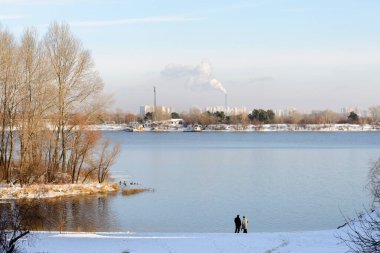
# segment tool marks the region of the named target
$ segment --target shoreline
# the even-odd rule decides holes
[[[158,253],[177,252],[235,252],[248,253],[281,252],[304,253],[342,253],[347,251],[345,245],[338,240],[335,236],[340,230],[323,230],[319,231],[258,233],[239,234],[229,233],[144,233],[122,232],[98,232],[94,233],[82,232],[31,232],[33,242],[23,244],[21,248],[25,248],[27,252],[75,252],[79,253],[94,252],[154,252]]]
[[[100,194],[104,194],[116,192],[120,191],[120,186],[115,183],[105,183],[101,184],[97,183],[87,183],[83,184],[38,184],[28,185],[21,187],[20,185],[10,186],[0,186],[0,200],[18,200],[39,199],[43,199],[76,196],[83,195]]]
[[[204,130],[194,132],[380,132],[380,125],[373,125],[365,124],[361,125],[357,124],[291,124],[272,124],[254,125],[250,124],[244,127],[240,125],[215,124],[206,126]],[[125,131],[131,128],[126,124],[99,124],[97,125],[89,125],[86,130],[93,131],[120,131],[141,133],[142,132],[188,132],[185,127],[169,127],[163,126],[156,129],[145,128],[144,130],[132,131]]]

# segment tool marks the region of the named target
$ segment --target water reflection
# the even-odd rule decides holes
[[[27,200],[11,201],[7,203],[0,203],[2,210],[14,211],[15,208],[22,209],[30,209],[34,217],[42,217],[42,219],[38,219],[33,225],[33,229],[42,230],[67,231],[102,231],[119,230],[119,227],[117,217],[110,207],[110,202],[114,195],[109,194],[107,195],[77,196],[78,197],[66,197],[38,200]]]
[[[154,133],[126,134],[122,132],[113,132],[105,134],[123,145],[119,159],[112,168],[111,174],[118,180],[130,180],[141,182],[144,187],[156,189],[154,193],[149,192],[127,197],[117,194],[113,196],[85,196],[38,201],[34,212],[40,213],[45,217],[42,229],[80,231],[186,232],[230,232],[233,227],[233,218],[238,214],[247,216],[252,222],[250,230],[256,232],[270,232],[332,229],[344,223],[341,212],[352,217],[372,200],[364,189],[367,181],[367,173],[370,163],[378,159],[380,147],[380,133],[208,133],[196,134]]]

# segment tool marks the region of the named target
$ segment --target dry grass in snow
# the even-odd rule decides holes
[[[18,186],[4,187],[0,187],[0,199],[21,199],[44,198],[49,198],[65,196],[77,195],[86,194],[95,194],[113,192],[119,191],[120,187],[116,184],[106,184],[108,183],[101,184],[92,183],[88,184],[40,184],[24,186],[25,187]]]
[[[122,194],[125,196],[127,196],[143,192],[150,191],[149,189],[144,189],[133,188],[129,189],[126,189],[122,190]]]

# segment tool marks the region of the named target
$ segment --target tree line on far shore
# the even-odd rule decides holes
[[[80,41],[73,36],[68,25],[64,24],[54,23],[49,26],[47,33],[41,39],[33,28],[27,28],[19,40],[9,31],[0,27],[0,182],[27,184],[41,182],[46,183],[81,182],[90,178],[99,182],[103,182],[107,176],[109,168],[119,151],[119,146],[111,144],[109,140],[103,140],[100,132],[86,131],[84,127],[95,120],[110,100],[102,94],[103,84],[101,79],[95,68],[89,51],[83,48]]]
[[[246,113],[234,115],[227,115],[222,111],[218,111],[213,113],[208,111],[204,112],[197,108],[193,108],[188,112],[180,113],[174,112],[170,114],[168,113],[160,113],[153,117],[153,113],[149,112],[144,115],[144,116],[132,114],[119,109],[102,114],[102,118],[97,118],[101,120],[99,123],[108,122],[113,122],[120,124],[134,122],[143,123],[154,118],[158,120],[164,120],[181,118],[188,124],[193,124],[197,123],[205,126],[213,124],[240,124],[244,126],[250,124],[258,125],[263,124],[297,124],[301,125],[314,124],[343,124],[347,123],[354,124],[376,124],[380,123],[380,106],[372,107],[369,110],[372,116],[362,117],[353,111],[349,113],[337,113],[330,110],[321,111],[308,114],[304,114],[294,111],[285,116],[276,116],[273,110],[253,109],[250,113]]]

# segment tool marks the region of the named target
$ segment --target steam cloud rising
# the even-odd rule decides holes
[[[200,64],[194,67],[185,65],[175,64],[168,64],[161,72],[161,76],[169,78],[179,80],[184,80],[187,87],[193,90],[203,90],[211,88],[215,89],[227,94],[226,90],[223,86],[221,82],[216,79],[212,77],[212,67],[210,63],[206,61],[202,61]]]

